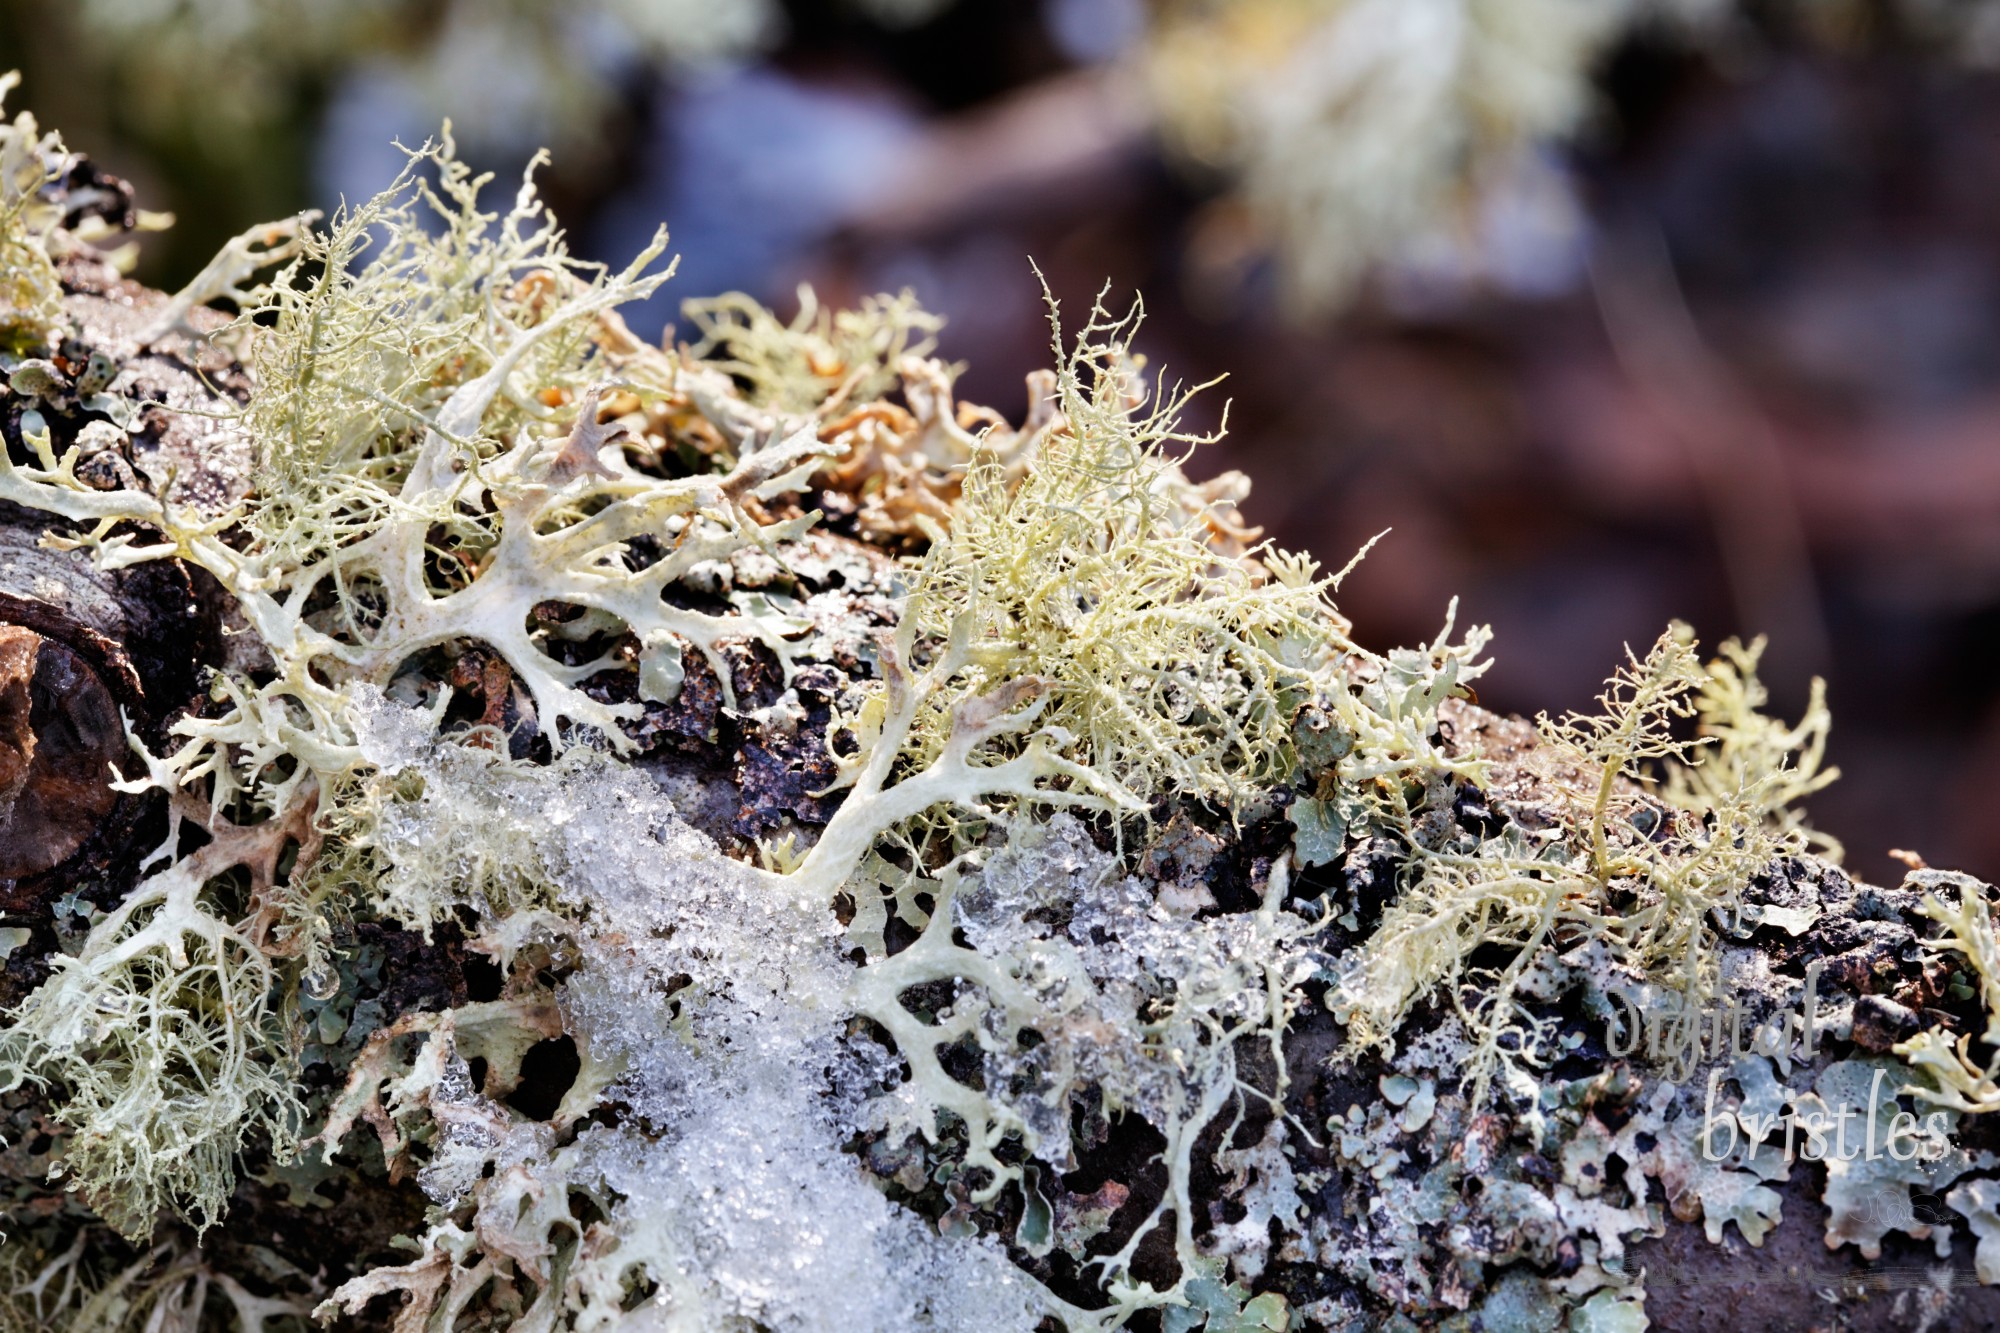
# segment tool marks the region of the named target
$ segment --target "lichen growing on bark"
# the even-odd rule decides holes
[[[644,345],[615,314],[665,281],[663,238],[618,271],[573,260],[528,182],[495,214],[445,140],[381,197],[323,226],[304,217],[250,236],[177,301],[150,297],[158,338],[218,323],[195,310],[226,292],[242,315],[212,337],[251,370],[230,428],[255,458],[245,486],[197,500],[86,469],[94,426],[122,412],[118,379],[77,394],[99,262],[48,232],[22,232],[68,295],[11,360],[0,493],[60,546],[113,568],[177,561],[228,607],[235,643],[121,766],[120,789],[153,804],[155,851],[128,872],[20,911],[24,978],[0,1024],[0,1173],[9,1207],[0,1326],[274,1328],[346,1319],[400,1328],[1000,1329],[1643,1328],[1646,1245],[1697,1221],[1704,1244],[1782,1244],[1789,1210],[1824,1205],[1826,1247],[1949,1246],[1953,1222],[1913,1210],[1951,1187],[1984,1244],[1993,1154],[1949,1136],[1992,1103],[1988,1023],[1996,946],[1984,891],[1919,871],[1910,889],[1857,887],[1822,855],[1796,804],[1825,783],[1823,702],[1793,726],[1764,714],[1753,645],[1705,662],[1678,626],[1612,678],[1600,714],[1530,727],[1476,709],[1482,630],[1380,655],[1355,643],[1316,564],[1261,543],[1236,510],[1242,479],[1188,480],[1182,392],[1145,373],[1128,319],[1095,308],[1031,384],[1023,424],[958,404],[908,297],[785,322],[739,297],[694,306],[695,345]],[[1883,1135],[1917,1109],[1940,1117],[1925,1158],[1793,1158],[1790,1126],[1862,1097]]]
[[[41,133],[33,115],[19,111],[10,122],[0,126],[0,342],[15,351],[39,346],[60,322],[60,285],[48,247],[61,215],[40,198],[44,187],[59,169],[64,150],[58,135]],[[0,103],[18,83],[17,73],[0,77]]]

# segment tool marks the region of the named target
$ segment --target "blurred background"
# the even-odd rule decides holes
[[[1336,568],[1375,533],[1390,529],[1339,597],[1363,641],[1379,648],[1431,637],[1450,598],[1498,634],[1481,701],[1508,712],[1585,708],[1628,642],[1641,650],[1676,616],[1709,641],[1764,631],[1776,710],[1796,717],[1814,674],[1828,678],[1842,780],[1813,805],[1861,874],[1894,880],[1891,846],[2000,878],[2000,133],[2000,3],[1987,0],[292,0],[0,0],[0,66],[25,72],[15,100],[181,221],[146,242],[137,277],[172,289],[229,235],[260,220],[368,196],[449,116],[465,157],[510,178],[546,145],[542,185],[581,253],[622,263],[664,219],[683,258],[677,278],[632,327],[658,336],[684,298],[740,288],[789,311],[803,281],[830,305],[905,286],[947,318],[942,353],[965,364],[961,396],[1020,415],[1025,373],[1049,361],[1048,326],[1030,256],[1075,319],[1104,282],[1118,304],[1143,291],[1150,362],[1189,382],[1229,375],[1199,409],[1230,428],[1189,470],[1250,474],[1249,518]]]

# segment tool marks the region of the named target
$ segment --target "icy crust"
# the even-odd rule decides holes
[[[476,1051],[496,1096],[519,1066],[484,1025],[499,1012],[476,1005],[406,1029],[425,1035],[407,1063],[363,1057],[320,1138],[330,1161],[353,1126],[373,1124],[390,1161],[427,1159],[414,1176],[436,1205],[423,1260],[359,1277],[330,1298],[353,1309],[393,1289],[409,1294],[405,1317],[471,1300],[496,1279],[565,1327],[595,1327],[601,1301],[624,1304],[642,1292],[664,1326],[1028,1328],[1050,1313],[1081,1329],[1174,1295],[1133,1283],[1132,1255],[1159,1228],[1193,1282],[1229,1260],[1254,1277],[1270,1239],[1254,1221],[1196,1243],[1195,1140],[1245,1094],[1276,1106],[1284,1097],[1239,1075],[1237,1041],[1250,1038],[1283,1069],[1283,1026],[1312,965],[1310,925],[1286,909],[1283,866],[1266,883],[1264,909],[1200,918],[1096,845],[1075,816],[1028,820],[936,881],[928,925],[910,946],[883,958],[855,948],[835,916],[784,894],[687,824],[645,769],[588,757],[536,767],[433,735],[427,715],[363,693],[354,719],[360,746],[395,797],[374,819],[385,888],[411,882],[506,885],[466,903],[489,925],[480,945],[509,966],[533,942],[550,943],[574,965],[559,989],[561,1028],[577,1040],[584,1067],[549,1126],[529,1122],[471,1086],[463,1060]],[[1134,1114],[1166,1137],[1167,1190],[1118,1252],[1096,1255],[1114,1300],[1101,1316],[1070,1305],[1016,1266],[992,1238],[970,1239],[892,1203],[847,1148],[860,1137],[894,1151],[906,1143],[972,1183],[968,1206],[1018,1188],[1023,1213],[1042,1196],[1010,1139],[1057,1175],[1078,1166],[1071,1131],[1088,1092],[1086,1123]],[[566,1210],[530,1212],[523,1233],[503,1207],[526,1181],[586,1197],[601,1220],[579,1228]],[[1288,1174],[1276,1121],[1261,1148],[1224,1154],[1240,1176]],[[943,1050],[964,1041],[980,1051],[983,1091],[946,1070]],[[920,1017],[904,996],[937,980],[955,984],[950,1006]],[[589,1125],[562,1147],[562,1130],[616,1107],[616,1126]],[[479,1237],[478,1279],[458,1276],[470,1236]],[[527,991],[507,1001],[519,1026],[536,1022]],[[1051,1239],[1025,1221],[1016,1241],[1046,1253]],[[875,1019],[887,1041],[852,1027],[855,1014]]]
[[[993,1240],[943,1239],[928,1221],[896,1206],[837,1157],[826,1156],[831,1142],[792,1139],[773,1146],[767,1127],[795,1108],[751,1099],[687,1122],[683,1134],[667,1146],[599,1133],[584,1141],[585,1169],[600,1172],[607,1187],[642,1201],[626,1206],[619,1229],[619,1253],[637,1256],[663,1291],[627,1315],[620,1327],[675,1329],[1027,1329],[1035,1327],[1047,1304],[1031,1278],[1012,1265]]]
[[[446,867],[492,856],[538,887],[549,912],[492,913],[495,953],[508,959],[532,930],[564,938],[578,965],[559,990],[563,1025],[579,1041],[585,1069],[554,1121],[558,1129],[608,1105],[618,1107],[617,1126],[591,1125],[567,1143],[472,1089],[457,1054],[415,1057],[440,1071],[426,1084],[414,1065],[379,1105],[394,1120],[422,1108],[443,1130],[419,1179],[438,1205],[418,1262],[358,1278],[330,1298],[354,1306],[398,1286],[410,1294],[405,1320],[461,1306],[497,1275],[546,1326],[594,1328],[623,1320],[661,1329],[1030,1328],[1048,1307],[1046,1295],[992,1243],[943,1238],[919,1216],[892,1205],[842,1145],[879,1117],[872,1107],[896,1062],[876,1043],[850,1041],[840,998],[856,969],[840,950],[838,921],[772,893],[764,879],[685,823],[649,774],[618,763],[529,768],[452,742],[430,742],[424,717],[378,699],[362,708],[361,742],[388,777],[417,778],[424,792],[382,820],[388,874],[448,875]],[[524,1189],[588,1200],[596,1220],[580,1227],[567,1206],[512,1209]],[[485,1256],[476,1282],[434,1256],[461,1257],[474,1234]],[[464,1107],[476,1103],[484,1119],[468,1131]]]
[[[957,950],[963,977],[975,980],[999,963],[996,985],[962,987],[951,1004],[947,1031],[965,1030],[980,1046],[987,1095],[1019,1121],[1037,1158],[1065,1172],[1076,1167],[1071,1131],[1077,1093],[1088,1086],[1101,1094],[1100,1115],[1132,1111],[1162,1130],[1199,1131],[1222,1099],[1239,1091],[1233,1038],[1264,1029],[1276,1040],[1297,985],[1312,973],[1309,924],[1280,907],[1288,884],[1282,868],[1265,887],[1268,910],[1201,918],[1162,902],[1159,884],[1126,873],[1118,858],[1097,848],[1075,817],[1058,813],[1044,823],[1025,825],[950,897],[951,919],[973,948]],[[914,946],[864,972],[856,986],[879,994],[888,988],[874,977],[914,981],[928,972],[952,969],[944,922],[937,916]]]

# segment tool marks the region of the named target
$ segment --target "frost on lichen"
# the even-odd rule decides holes
[[[647,346],[616,315],[662,283],[663,239],[616,271],[574,260],[528,184],[495,213],[446,140],[380,197],[322,226],[305,217],[240,237],[151,327],[180,337],[196,304],[227,296],[244,314],[218,336],[256,373],[236,422],[257,451],[250,494],[220,509],[82,479],[76,430],[37,411],[0,467],[0,499],[50,515],[51,539],[113,567],[172,558],[202,569],[234,604],[243,643],[123,771],[167,813],[157,851],[126,884],[57,902],[34,984],[0,1023],[0,1160],[22,1242],[1,1252],[0,1326],[274,1328],[350,1316],[417,1328],[1110,1329],[1141,1320],[1174,1330],[1644,1326],[1641,1246],[1675,1220],[1756,1248],[1786,1219],[1798,1171],[1771,1126],[1869,1090],[1885,1132],[1906,1103],[1970,1116],[1995,1101],[1986,1050],[1914,1025],[1916,1010],[2000,1000],[2000,959],[1984,889],[1936,877],[1865,893],[1822,857],[1795,804],[1828,781],[1822,699],[1793,727],[1766,715],[1753,645],[1704,663],[1678,626],[1612,679],[1597,715],[1508,724],[1466,702],[1488,637],[1479,629],[1379,655],[1359,647],[1330,599],[1341,577],[1263,543],[1238,515],[1243,479],[1188,480],[1187,394],[1144,372],[1130,319],[1096,308],[1030,385],[1022,424],[953,400],[952,370],[928,355],[936,321],[903,297],[784,321],[739,297],[694,304],[692,345]],[[1914,1202],[1949,1188],[1988,1235],[1987,1154],[1823,1165],[1829,1247],[1950,1240]],[[399,1240],[349,1255],[291,1254],[287,1219],[324,1210],[329,1228],[394,1216]],[[1966,978],[1936,967],[1878,996],[1928,917]],[[1760,1035],[1726,1055],[1691,1015],[1723,993]],[[1739,1129],[1717,1150],[1700,1076]],[[1823,1042],[1782,1015],[1823,998]],[[1657,1009],[1679,1026],[1606,1035]]]

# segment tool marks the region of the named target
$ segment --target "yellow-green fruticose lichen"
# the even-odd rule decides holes
[[[110,568],[174,559],[206,573],[227,600],[237,646],[120,782],[164,811],[157,849],[107,901],[66,898],[62,943],[0,1025],[10,1219],[0,1319],[31,1327],[277,1327],[352,1314],[417,1328],[1113,1329],[1139,1318],[1172,1331],[1397,1327],[1643,1328],[1645,1294],[1629,1249],[1674,1216],[1761,1242],[1795,1163],[1741,1133],[1717,1153],[1699,1085],[1770,1119],[1894,1066],[1890,1094],[1976,1115],[2000,1097],[1966,1043],[1910,1033],[1910,1065],[1829,1061],[1842,1030],[1670,1067],[1675,1051],[1589,1045],[1626,1008],[1750,993],[1753,1024],[1814,986],[1759,941],[1813,939],[1833,880],[1794,804],[1823,783],[1824,707],[1790,728],[1764,715],[1753,647],[1704,664],[1679,628],[1613,678],[1601,714],[1529,728],[1467,705],[1485,633],[1377,656],[1354,643],[1315,564],[1260,543],[1235,510],[1242,479],[1188,480],[1182,392],[1146,375],[1128,319],[1095,309],[1031,385],[1023,424],[956,402],[927,316],[905,296],[785,322],[737,296],[692,306],[699,342],[665,350],[634,338],[615,312],[663,284],[665,236],[620,270],[577,261],[527,183],[495,212],[446,139],[378,198],[323,225],[307,217],[246,236],[153,317],[162,336],[223,295],[242,313],[218,335],[254,374],[232,426],[255,452],[247,498],[219,509],[80,480],[67,426],[34,415],[0,467],[0,499],[45,516],[51,541]],[[1951,1182],[1874,1163],[1829,1168],[1830,1243],[1873,1243],[1915,1220],[1855,1221],[1853,1198]],[[1967,886],[1930,908],[1991,1004],[1996,954],[1987,900]],[[54,230],[10,221],[8,282],[54,273]],[[1993,1215],[1977,1178],[1959,1186],[1977,1228]]]

